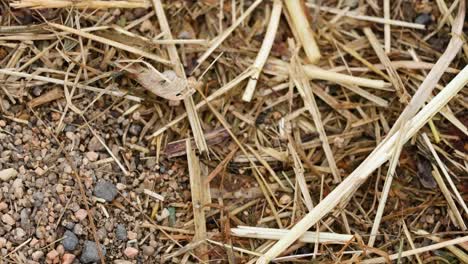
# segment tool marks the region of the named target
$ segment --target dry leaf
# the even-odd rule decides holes
[[[147,68],[139,67],[137,71],[134,76],[136,81],[146,89],[159,96],[166,99],[175,101],[179,100],[183,100],[187,96],[192,95],[195,91],[194,86],[196,82],[179,77],[174,71],[170,70],[165,71],[161,74],[152,68]]]

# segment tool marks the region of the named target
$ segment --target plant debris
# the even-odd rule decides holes
[[[466,263],[468,238],[467,125],[468,44],[465,0],[409,1],[202,0],[198,1],[127,0],[119,1],[14,0],[0,4],[0,263],[121,263],[353,263]]]

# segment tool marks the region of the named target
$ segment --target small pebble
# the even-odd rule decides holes
[[[281,205],[285,205],[289,204],[292,200],[291,196],[290,196],[286,194],[285,194],[281,196],[279,200],[279,202]]]
[[[96,161],[98,159],[99,155],[99,154],[93,151],[89,151],[91,152],[87,152],[85,155],[88,160],[92,162]]]
[[[78,224],[74,225],[73,229],[73,233],[77,235],[82,235],[84,234],[84,230],[82,225],[81,224]]]
[[[17,176],[18,174],[18,172],[13,168],[9,168],[0,171],[0,180],[3,181],[8,181],[13,178]]]
[[[36,251],[34,252],[33,252],[31,256],[34,261],[38,261],[42,259],[44,257],[44,253],[41,251]]]
[[[138,250],[138,249],[131,247],[127,247],[124,251],[125,256],[127,256],[129,258],[133,258],[137,256],[139,251]]]
[[[71,251],[75,250],[79,242],[78,237],[72,232],[67,230],[64,234],[64,239],[62,240],[62,244],[65,250],[70,251]]]
[[[62,258],[62,263],[60,264],[69,264],[73,263],[74,259],[75,261],[76,256],[72,254],[68,253],[65,253]]]
[[[118,240],[125,241],[127,240],[127,231],[124,225],[122,224],[118,224],[115,231],[116,237]]]
[[[142,251],[145,256],[152,256],[154,254],[155,250],[155,248],[151,246],[144,245],[142,248]]]
[[[138,136],[140,133],[142,129],[141,125],[136,124],[132,124],[129,129],[129,133],[134,136]]]
[[[432,22],[432,18],[430,14],[426,13],[420,13],[415,19],[415,23],[419,24],[428,25]]]
[[[128,233],[128,238],[129,240],[133,240],[137,239],[137,233],[130,231]]]
[[[117,194],[117,189],[115,185],[110,182],[103,180],[99,180],[96,184],[93,192],[96,197],[101,198],[108,202],[110,202],[114,199]]]
[[[87,216],[87,211],[84,209],[79,209],[79,210],[74,213],[76,214],[74,214],[76,218],[80,221],[83,221]]]
[[[83,247],[82,253],[80,258],[81,262],[86,263],[98,262],[100,258],[99,259],[99,255],[96,243],[92,241],[85,241]],[[104,256],[106,255],[106,249],[101,245],[102,250],[101,251]]]
[[[2,222],[6,224],[7,225],[11,226],[15,225],[15,220],[8,214],[3,214],[1,218]]]
[[[55,249],[53,250],[48,253],[47,252],[46,260],[47,258],[47,262],[58,263],[58,260],[59,254]]]

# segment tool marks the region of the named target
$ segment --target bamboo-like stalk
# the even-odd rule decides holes
[[[294,28],[298,35],[300,43],[301,43],[303,48],[310,63],[315,64],[320,60],[321,56],[319,48],[316,42],[311,28],[304,9],[305,6],[302,0],[285,0],[286,9],[288,10],[292,24],[293,25],[289,25]]]
[[[399,136],[400,132],[398,129],[389,139],[382,142],[354,171],[299,222],[279,241],[257,261],[258,264],[263,263],[268,263],[282,252],[295,241],[304,233],[337,205],[350,197],[368,177],[374,171],[390,158],[394,146]],[[433,116],[457,94],[468,82],[468,65],[436,96],[416,115],[409,121],[409,127],[405,136],[402,140],[406,142]],[[465,241],[468,241],[468,237],[465,237]]]
[[[53,0],[21,0],[10,3],[10,5],[15,8],[45,9],[48,8],[66,8],[71,7],[79,9],[97,9],[120,8],[148,8],[151,6],[149,1],[143,0],[116,1],[95,1],[91,0],[81,1]]]
[[[281,239],[289,230],[283,229],[266,228],[256,227],[243,226],[239,226],[236,228],[231,228],[231,234],[238,237],[253,238],[262,239],[277,240]],[[308,231],[303,234],[299,239],[300,242],[311,243],[330,243],[343,244],[347,242],[353,238],[353,235],[343,234],[339,234],[326,232],[322,232]]]
[[[242,99],[247,102],[250,102],[254,94],[257,82],[264,65],[265,65],[267,59],[274,42],[280,19],[282,10],[282,4],[281,0],[275,0],[273,4],[272,11],[270,16],[270,20],[268,25],[262,45],[252,66],[255,70],[255,71],[250,78],[243,95]]]

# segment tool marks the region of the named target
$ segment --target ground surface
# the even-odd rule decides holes
[[[193,164],[187,161],[186,138],[193,135],[186,118],[169,128],[165,125],[186,112],[186,105],[160,97],[142,87],[133,73],[121,69],[131,60],[145,60],[162,72],[172,68],[140,55],[47,25],[46,21],[76,29],[87,28],[94,34],[169,59],[166,45],[147,41],[162,33],[152,8],[88,10],[68,8],[34,10],[10,7],[8,1],[0,1],[0,68],[14,71],[0,73],[0,240],[0,263],[90,263],[99,261],[98,241],[106,263],[198,263],[209,260],[215,263],[247,263],[272,245],[268,240],[237,237],[230,229],[238,226],[290,228],[308,212],[307,201],[302,199],[298,175],[304,178],[314,206],[337,186],[315,122],[298,91],[294,90],[288,62],[296,60],[305,65],[310,64],[303,52],[294,48],[294,36],[283,14],[270,55],[251,103],[241,101],[246,81],[241,81],[232,89],[198,111],[199,120],[206,135],[209,153],[198,153],[202,178],[211,182],[202,186],[201,204],[194,202]],[[463,200],[468,198],[466,166],[467,137],[462,130],[468,125],[465,89],[450,101],[450,114],[433,117],[433,128],[426,126],[403,148],[374,246],[366,248],[381,196],[388,165],[380,167],[352,197],[346,206],[338,208],[311,229],[356,236],[347,243],[295,243],[283,255],[297,255],[286,261],[328,263],[350,260],[354,253],[366,250],[367,255],[354,255],[356,259],[384,256],[433,244],[436,239],[451,239],[467,235],[431,173],[438,164],[420,136],[424,132],[428,135]],[[332,81],[314,80],[312,84],[323,126],[340,176],[345,179],[382,140],[407,104],[392,84],[380,89],[338,84]],[[391,61],[409,63],[395,68],[409,95],[413,94],[445,49],[450,37],[451,26],[442,20],[444,13],[436,3],[425,1],[394,1],[391,11],[391,19],[427,25],[423,30],[392,25],[391,52],[386,54]],[[199,79],[201,88],[192,96],[196,103],[233,80],[252,64],[261,46],[271,12],[272,1],[263,1],[206,61],[197,67],[197,60],[211,43],[175,45],[186,74]],[[387,71],[362,31],[368,25],[383,44],[383,24],[308,9],[316,37],[322,53],[320,68],[389,83]],[[174,38],[212,40],[232,24],[235,7],[237,20],[253,1],[165,1],[163,6]],[[456,247],[463,252],[459,255],[446,248],[422,252],[417,258],[402,259],[403,263],[462,263],[467,248],[466,243]],[[355,9],[366,15],[382,18],[381,1],[321,1],[324,6]],[[461,50],[450,65],[433,94],[446,85],[467,62],[466,50]],[[208,241],[198,242],[199,220],[206,226]],[[451,188],[451,194],[466,225],[467,213]],[[115,25],[135,35],[117,33],[112,28],[92,29],[92,27]],[[98,92],[83,89],[75,84],[99,88]],[[353,50],[375,69],[350,54]],[[157,137],[149,137],[160,128],[168,128]],[[229,128],[248,154],[235,143]],[[299,163],[294,163],[291,151],[297,152]],[[422,230],[435,234],[431,239]],[[453,117],[462,125],[456,128]]]

